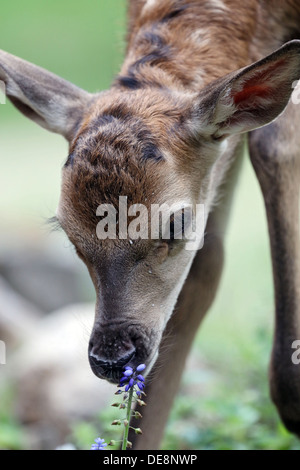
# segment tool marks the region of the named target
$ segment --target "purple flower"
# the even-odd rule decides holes
[[[141,391],[143,390],[145,386],[144,383],[140,382],[137,382],[137,385]]]
[[[119,387],[121,387],[125,386],[125,392],[127,392],[132,388],[136,386],[142,391],[145,387],[144,383],[145,379],[144,378],[139,372],[143,371],[146,367],[146,365],[144,364],[140,364],[134,371],[131,366],[126,366],[124,372],[123,371],[123,376],[120,380]],[[140,392],[136,391],[136,392],[140,397]]]
[[[126,382],[128,381],[128,377],[127,376],[123,376],[120,380],[120,386],[121,386]]]
[[[107,443],[105,443],[105,440],[100,438],[96,438],[95,441],[96,444],[92,444],[91,449],[92,450],[105,450],[105,448],[107,445]]]

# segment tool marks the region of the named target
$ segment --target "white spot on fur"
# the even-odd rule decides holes
[[[205,46],[207,46],[212,42],[213,38],[214,37],[208,37],[207,30],[201,29],[201,28],[194,31],[190,34],[190,41],[198,45]]]
[[[149,9],[153,8],[156,4],[160,2],[160,0],[147,0],[143,8],[142,13],[143,14],[149,10]]]
[[[208,3],[214,7],[214,8],[219,9],[227,10],[228,12],[228,8],[226,4],[221,0],[208,0]]]
[[[228,147],[228,142],[226,139],[224,140],[220,143],[220,149],[221,153],[227,152],[226,151]]]

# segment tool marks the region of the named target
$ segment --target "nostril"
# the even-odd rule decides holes
[[[89,353],[89,358],[92,369],[95,370],[101,374],[106,374],[110,372],[117,371],[121,371],[125,365],[131,361],[135,354],[136,350],[134,348],[120,356],[113,359],[109,359],[103,356],[100,356],[94,352],[93,347]]]
[[[102,367],[104,367],[108,365],[109,363],[110,362],[101,358],[96,354],[91,351],[89,354],[89,356],[92,360],[95,365]]]
[[[135,354],[136,350],[134,349],[122,357],[118,359],[118,363],[117,361],[118,367],[123,367],[132,359]]]

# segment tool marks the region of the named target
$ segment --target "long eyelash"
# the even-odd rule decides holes
[[[61,225],[57,217],[55,216],[52,217],[47,219],[46,221],[46,225],[50,227],[50,231],[53,232],[57,231],[61,231],[62,229]]]

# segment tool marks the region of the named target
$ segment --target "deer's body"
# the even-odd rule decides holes
[[[288,103],[294,81],[300,78],[300,42],[295,40],[273,53],[289,40],[300,38],[300,6],[297,1],[221,0],[178,1],[172,0],[131,0],[129,4],[128,46],[124,63],[110,90],[96,95],[91,95],[36,67],[0,51],[0,79],[5,81],[8,95],[20,110],[42,125],[65,136],[70,141],[70,154],[64,167],[61,198],[57,218],[88,268],[97,292],[96,316],[89,349],[91,366],[97,376],[118,382],[123,365],[145,362],[152,371],[149,377],[147,407],[143,412],[143,427],[148,430],[135,443],[135,449],[158,447],[193,338],[202,319],[214,299],[223,266],[223,239],[238,167],[250,131],[250,155],[265,198],[270,234],[276,295],[276,327],[271,368],[271,393],[283,420],[291,431],[300,433],[300,372],[291,361],[291,343],[300,337],[299,318],[299,238],[298,234],[299,144],[295,123],[299,114],[297,106]],[[192,205],[205,204],[206,236],[202,250],[186,251],[182,242],[160,240],[96,239],[97,209],[100,203],[117,206],[119,195],[127,196],[129,204],[143,204],[150,210],[151,205],[186,201]]]

